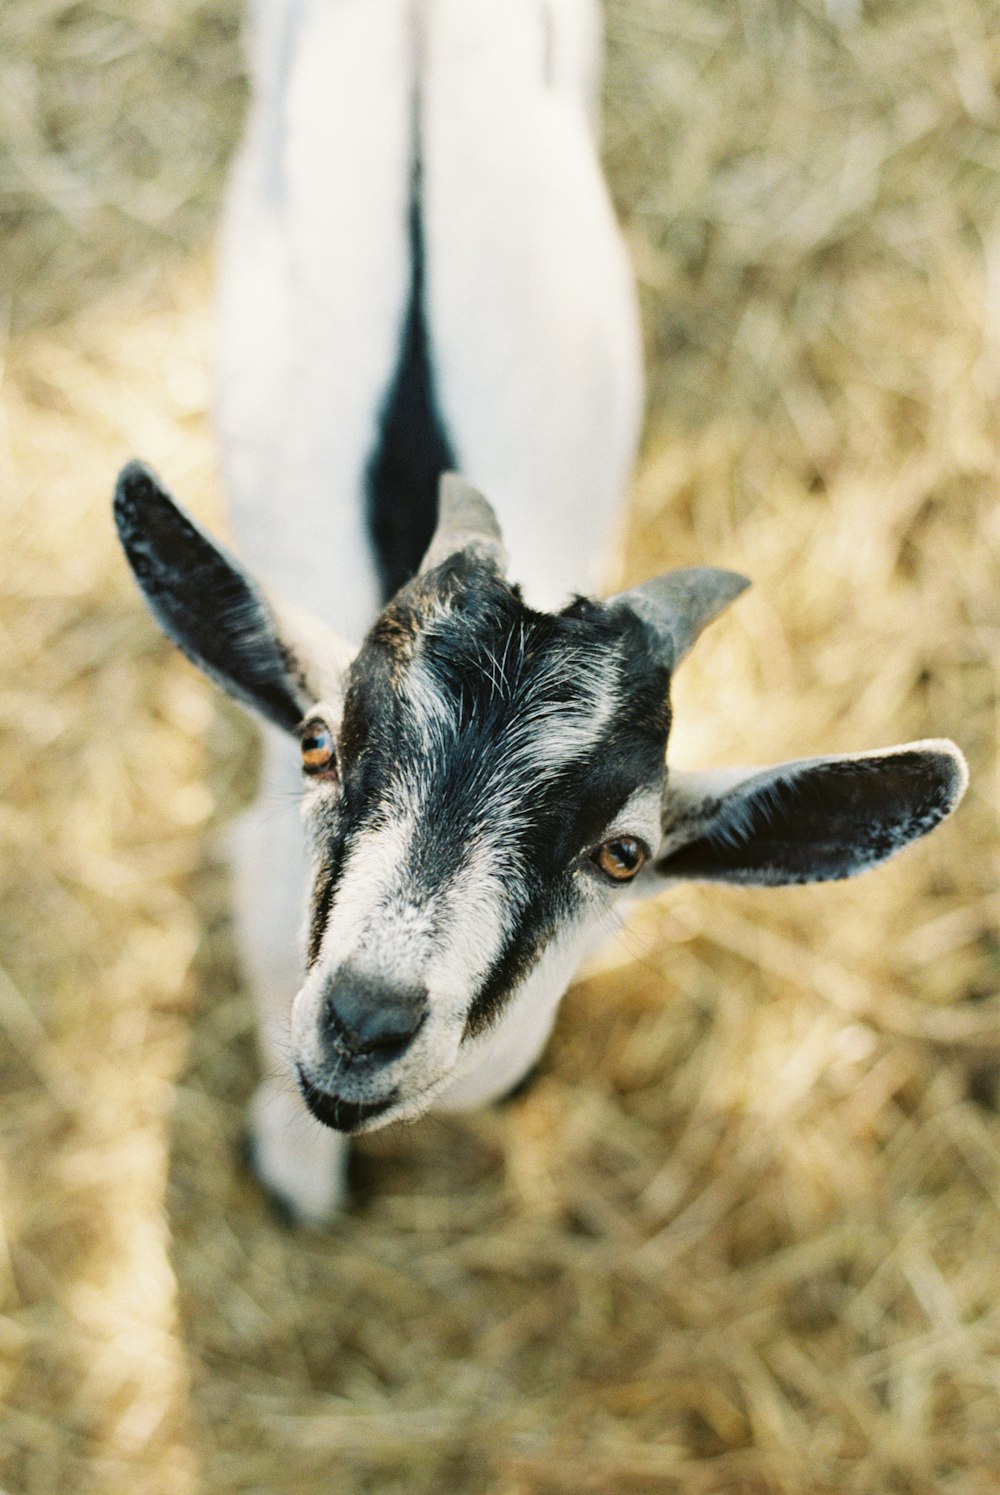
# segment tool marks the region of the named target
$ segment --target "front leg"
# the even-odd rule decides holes
[[[251,1101],[249,1120],[249,1160],[264,1189],[293,1221],[326,1224],[343,1208],[346,1192],[347,1138],[315,1121],[297,1090],[290,1059],[289,1016],[292,1000],[301,980],[300,950],[301,891],[305,883],[303,834],[297,811],[299,776],[286,738],[267,728],[261,789],[258,799],[233,829],[230,847],[235,915],[241,955],[258,1004],[258,1044],[264,1076]]]
[[[347,1137],[319,1124],[308,1111],[289,1077],[262,1080],[251,1101],[249,1120],[249,1160],[254,1173],[279,1210],[293,1222],[326,1226],[343,1210],[346,1198]]]

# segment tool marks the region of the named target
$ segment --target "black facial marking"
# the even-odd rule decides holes
[[[410,262],[409,299],[403,323],[397,367],[381,411],[378,440],[365,471],[371,533],[385,601],[416,573],[431,539],[436,524],[438,485],[441,474],[458,466],[437,400],[430,338],[424,303],[424,249],[421,194],[422,170],[417,109],[415,105],[415,135],[408,222]]]
[[[339,837],[325,847],[326,860],[315,878],[311,894],[306,959],[306,970],[311,969],[319,957],[322,941],[340,878],[343,860],[343,839]]]
[[[510,995],[529,975],[562,922],[577,911],[579,899],[571,888],[561,885],[565,877],[565,872],[559,886],[549,889],[546,895],[536,894],[526,907],[521,908],[516,930],[499,954],[474,997],[466,1019],[463,1041],[483,1033],[498,1019]]]

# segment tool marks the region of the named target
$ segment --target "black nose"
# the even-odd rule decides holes
[[[322,1010],[324,1039],[333,1059],[369,1058],[384,1064],[400,1056],[410,1044],[425,1020],[427,1009],[427,993],[425,988],[403,989],[346,971],[327,981]]]

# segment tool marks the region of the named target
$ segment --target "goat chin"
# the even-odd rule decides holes
[[[326,1127],[349,1135],[374,1131],[395,1122],[412,1121],[427,1111],[432,1104],[436,1086],[414,1094],[401,1093],[395,1086],[379,1099],[358,1100],[346,1097],[319,1085],[310,1078],[302,1066],[296,1064],[296,1076],[300,1093],[312,1116]]]

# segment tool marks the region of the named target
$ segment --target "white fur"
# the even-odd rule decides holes
[[[595,661],[580,661],[573,682],[576,696],[572,712],[546,698],[546,691],[559,683],[539,674],[518,718],[508,730],[505,744],[509,757],[510,783],[516,786],[521,778],[555,778],[571,764],[587,754],[599,740],[611,722],[615,709],[620,703],[619,684],[620,658],[610,653]]]
[[[505,1010],[500,1022],[480,1037],[466,1043],[448,1085],[434,1102],[437,1110],[458,1111],[489,1103],[508,1093],[539,1058],[549,1038],[562,995],[590,948],[606,936],[616,908],[628,899],[629,885],[610,894],[595,884],[589,905],[574,927],[565,930],[546,949],[538,963]],[[602,835],[606,839],[621,835],[637,836],[652,845],[659,834],[660,797],[657,792],[642,791],[632,796]]]
[[[347,1155],[346,1138],[318,1124],[306,1109],[289,1075],[267,1079],[258,1088],[252,1101],[250,1117],[254,1167],[278,1200],[300,1220],[322,1225],[337,1209],[343,1200]]]
[[[595,934],[592,922],[585,920],[548,946],[537,965],[505,1012],[502,1022],[478,1038],[466,1042],[448,1083],[435,1100],[435,1109],[452,1112],[487,1104],[506,1095],[538,1059],[550,1036],[561,998]]]

